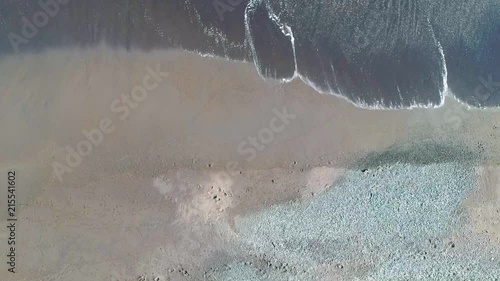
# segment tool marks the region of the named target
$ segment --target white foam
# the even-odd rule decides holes
[[[259,76],[263,78],[265,81],[265,76],[262,74],[261,69],[261,65],[257,55],[255,47],[252,36],[252,33],[249,16],[250,13],[253,13],[256,8],[262,1],[260,0],[250,0],[245,8],[244,16],[245,28],[245,40],[250,48],[252,55],[253,62],[255,66]]]
[[[448,91],[448,81],[447,83],[448,78],[448,74],[445,55],[442,47],[440,43],[435,36],[434,30],[430,22],[429,18],[427,18],[428,23],[430,28],[432,37],[434,41],[438,48],[441,57],[441,61],[443,69],[442,75],[443,77],[443,88],[441,92],[440,93],[441,101],[440,105],[442,106],[444,103],[445,95],[447,95]]]
[[[313,82],[303,75],[299,73],[298,69],[295,44],[295,38],[291,27],[281,22],[280,18],[273,12],[269,6],[266,6],[267,11],[270,18],[280,29],[283,34],[290,39],[294,58],[294,73],[291,78],[273,79],[268,78],[262,73],[261,66],[255,47],[251,33],[251,27],[249,21],[249,13],[253,12],[258,5],[263,2],[260,0],[250,0],[245,10],[245,21],[246,39],[250,47],[252,54],[253,62],[256,68],[258,74],[264,81],[273,80],[277,80],[282,83],[288,83],[299,77],[303,82],[311,87],[319,93],[324,94],[329,94],[345,100],[357,107],[372,110],[398,110],[424,108],[438,108],[444,105],[444,94],[448,92],[446,63],[443,50],[437,41],[443,61],[443,88],[440,92],[440,103],[436,105],[430,102],[426,104],[420,104],[414,101],[408,106],[401,106],[392,104],[386,105],[384,104],[383,99],[372,104],[367,103],[358,98],[356,101],[353,101],[341,93],[337,93],[333,91],[331,86],[328,81],[328,91]],[[398,85],[397,89],[401,100],[403,99]],[[332,64],[331,66],[335,81],[336,81],[335,73]]]

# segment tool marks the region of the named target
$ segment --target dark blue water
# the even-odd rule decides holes
[[[439,106],[449,91],[463,102],[480,107],[495,107],[500,105],[500,1],[496,0],[408,0],[404,1],[386,0],[271,0],[265,1],[249,0],[142,0],[66,0],[40,1],[53,4],[44,10],[37,1],[22,0],[16,1],[2,0],[0,6],[0,52],[4,55],[16,53],[35,52],[55,47],[92,46],[105,42],[113,47],[148,50],[157,49],[180,48],[238,60],[253,61],[259,74],[264,78],[273,78],[285,81],[301,78],[320,92],[340,95],[360,106],[394,108],[420,106]],[[33,24],[37,32],[26,28],[26,20]],[[46,22],[40,12],[48,14]]]

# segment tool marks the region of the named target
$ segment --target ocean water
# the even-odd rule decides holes
[[[436,107],[442,105],[445,95],[453,95],[461,101],[475,107],[496,107],[500,105],[500,0],[409,0],[405,1],[385,0],[196,0],[95,0],[79,1],[75,0],[43,1],[57,4],[44,9],[37,1],[21,0],[17,1],[2,1],[0,5],[0,51],[2,55],[27,52],[36,52],[50,48],[99,45],[104,42],[112,47],[144,50],[178,48],[229,59],[253,62],[259,75],[265,79],[277,79],[285,83],[293,79],[301,79],[319,92],[338,95],[361,107],[388,108]],[[48,14],[46,21],[40,13]]]

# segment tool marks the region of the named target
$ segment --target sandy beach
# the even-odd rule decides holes
[[[352,271],[368,278],[373,264],[337,263],[336,258],[311,258],[310,263],[300,260],[282,261],[286,251],[268,251],[258,247],[248,250],[249,245],[260,245],[245,229],[255,215],[276,211],[291,215],[275,206],[315,206],[354,173],[369,173],[373,170],[386,180],[385,172],[369,167],[360,172],[357,162],[371,155],[399,147],[422,143],[435,143],[470,151],[473,156],[463,169],[464,181],[470,183],[452,209],[463,209],[466,218],[461,227],[447,238],[472,232],[487,250],[495,253],[500,245],[499,202],[500,198],[498,125],[500,116],[495,110],[479,111],[467,108],[449,97],[443,107],[437,109],[389,110],[369,110],[358,108],[342,98],[318,93],[298,79],[286,84],[261,80],[252,64],[202,56],[184,51],[119,51],[102,46],[98,48],[50,50],[43,53],[5,56],[0,61],[0,126],[3,136],[0,141],[0,171],[17,171],[18,267],[17,280],[232,280],[229,274],[238,260],[247,266],[270,271],[268,279],[299,276],[303,266],[320,280],[352,280]],[[430,159],[417,163],[427,175],[454,164],[453,152],[449,158]],[[7,252],[7,229],[3,228],[0,234],[0,252]],[[413,164],[410,158],[380,164],[396,167]],[[6,206],[6,187],[0,193],[0,206]],[[0,279],[7,278],[6,264],[2,261]],[[7,219],[7,212],[1,212],[1,219]],[[294,247],[282,246],[293,252]],[[444,238],[439,243],[449,244]],[[297,249],[297,255],[306,253]]]

